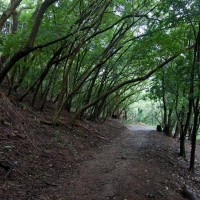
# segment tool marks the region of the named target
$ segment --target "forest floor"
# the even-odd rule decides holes
[[[72,128],[68,123],[71,118],[71,114],[63,113],[58,126],[54,126],[50,123],[54,111],[50,108],[42,112],[33,110],[25,105],[13,105],[6,97],[0,96],[0,164],[4,166],[5,170],[0,166],[0,200],[71,200],[102,200],[106,199],[127,200],[159,199],[174,200],[188,199],[183,193],[184,185],[189,193],[197,196],[200,189],[200,145],[197,146],[197,154],[196,169],[194,174],[190,173],[188,169],[189,162],[178,157],[178,140],[168,137],[149,128],[143,125],[131,125],[126,127],[117,120],[109,119],[103,123],[97,122],[92,122],[85,120],[77,122]],[[189,156],[189,142],[186,147]]]

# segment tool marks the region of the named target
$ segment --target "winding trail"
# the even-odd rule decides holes
[[[160,199],[178,200],[185,199],[180,195],[180,191],[177,190],[176,180],[177,178],[175,173],[173,175],[174,165],[170,163],[170,157],[167,161],[164,154],[169,148],[166,144],[162,143],[163,135],[159,134],[155,131],[148,127],[139,125],[130,125],[124,132],[121,137],[114,140],[97,150],[94,154],[91,159],[83,161],[76,172],[73,174],[71,183],[67,186],[68,190],[63,192],[68,200],[102,200],[106,199],[127,200]]]

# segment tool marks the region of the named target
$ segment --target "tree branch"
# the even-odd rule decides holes
[[[20,4],[22,0],[14,0],[16,1],[11,1],[11,5],[8,7],[6,11],[4,11],[0,18],[0,30],[2,30],[4,25],[7,20],[13,13]]]

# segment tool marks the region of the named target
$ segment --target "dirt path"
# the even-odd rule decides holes
[[[155,199],[160,199],[179,200],[184,199],[180,193],[181,184],[177,181],[182,178],[176,172],[177,164],[173,163],[173,159],[166,154],[170,147],[162,142],[163,136],[143,126],[128,126],[129,130],[124,131],[123,136],[113,141],[108,145],[103,146],[94,153],[90,160],[86,159],[80,166],[71,178],[71,183],[63,188],[67,187],[67,191],[63,191],[67,200],[102,200],[106,199],[129,200],[140,200],[152,198]]]

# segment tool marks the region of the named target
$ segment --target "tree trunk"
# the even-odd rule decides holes
[[[71,111],[72,103],[72,99],[74,98],[70,98],[66,103],[65,108],[70,114]]]
[[[190,171],[194,172],[195,158],[196,142],[196,138],[198,130],[198,124],[199,116],[199,112],[196,112],[194,115],[194,121],[192,133],[192,141],[191,148],[190,163],[190,168],[189,166]]]
[[[124,119],[127,120],[128,118],[128,113],[126,109],[124,111]]]
[[[172,127],[173,129],[171,122],[171,117],[173,110],[174,109],[169,109],[169,112],[167,118],[167,123],[166,123],[164,128],[164,132],[167,136],[171,136],[172,134]]]
[[[5,23],[10,16],[13,15],[13,14],[18,6],[19,6],[22,0],[16,0],[14,1],[12,0],[10,5],[7,10],[3,12],[3,13],[0,17],[0,31],[2,31],[2,29]]]
[[[161,125],[157,125],[156,131],[157,130],[158,132],[162,132],[162,128]]]
[[[179,155],[185,159],[186,157],[185,144],[185,133],[184,135],[183,131],[181,131],[180,136],[180,154]]]
[[[178,121],[176,124],[175,135],[174,133],[174,138],[177,138],[180,134],[180,125]]]
[[[192,134],[193,126],[191,125],[189,125],[188,132],[188,139],[189,141],[192,140]]]

